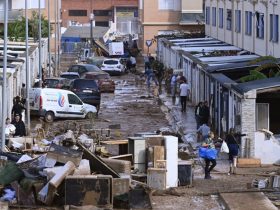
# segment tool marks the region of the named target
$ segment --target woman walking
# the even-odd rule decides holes
[[[229,133],[226,137],[226,139],[225,140],[228,146],[229,150],[229,155],[230,169],[228,174],[230,175],[231,173],[235,174],[236,171],[237,159],[238,154],[239,146],[236,139],[235,134],[235,132],[233,128],[230,128]]]

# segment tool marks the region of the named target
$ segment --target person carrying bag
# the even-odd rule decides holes
[[[230,128],[229,133],[226,137],[225,141],[227,144],[229,151],[229,157],[230,167],[228,175],[233,174],[231,173],[235,174],[236,172],[237,160],[239,148],[239,146],[235,137],[235,132],[233,128]]]
[[[210,132],[208,136],[208,138],[206,138],[199,150],[199,156],[205,160],[205,169],[204,167],[205,175],[205,179],[210,179],[212,178],[210,174],[210,173],[216,165],[217,150],[215,148],[214,141],[213,143],[214,133],[212,132]],[[211,162],[211,166],[210,164]]]

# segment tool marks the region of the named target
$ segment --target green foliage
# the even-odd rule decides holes
[[[25,39],[25,17],[20,17],[22,18],[14,21],[15,22],[10,22],[8,25],[8,34],[9,40],[14,41],[24,41]],[[33,11],[31,17],[28,22],[28,29],[29,37],[33,37],[34,42],[38,40],[39,36],[39,16],[37,12]],[[45,17],[41,15],[41,23],[42,27],[41,31],[42,33],[42,37],[48,37],[48,21]],[[2,27],[0,30],[0,37],[4,38],[3,37],[4,35],[4,31]]]
[[[277,58],[276,58],[272,56],[262,56],[260,57],[259,57],[249,62],[250,65],[256,64],[260,62],[267,61],[274,62],[274,63],[278,62]]]
[[[251,70],[250,73],[250,75],[245,76],[239,79],[242,83],[245,82],[256,80],[264,79],[268,77],[264,74],[256,70]]]
[[[262,56],[252,61],[251,60],[249,64],[254,65],[252,64],[257,64],[261,62],[267,61],[267,63],[261,65],[254,69],[255,70],[250,71],[250,75],[245,76],[239,79],[240,82],[245,82],[262,79],[276,77],[280,76],[280,67],[278,63],[277,65],[278,60],[275,57],[271,56]],[[269,73],[267,75],[264,73],[265,71]]]

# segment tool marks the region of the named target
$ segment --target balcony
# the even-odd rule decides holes
[[[205,19],[204,17],[204,13],[182,13],[181,16],[180,25],[199,25],[204,24]]]
[[[24,12],[23,10],[10,10],[8,13],[8,21],[11,22],[15,21],[15,20],[19,19],[23,16]],[[4,10],[0,10],[0,23],[3,23],[4,21]]]

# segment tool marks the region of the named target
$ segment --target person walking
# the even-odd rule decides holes
[[[197,133],[201,134],[202,138],[203,141],[207,139],[209,135],[210,131],[210,127],[206,124],[205,123],[203,124],[197,129]]]
[[[216,165],[217,163],[216,164],[216,159],[214,159],[204,158],[205,162],[205,169],[204,167],[205,174],[205,179],[210,179],[212,178],[210,174],[213,169]],[[214,140],[213,142],[214,137],[214,133],[212,132],[210,132],[208,136],[202,145],[202,147],[204,147],[210,149],[215,149]],[[210,164],[211,162],[211,166]]]
[[[203,103],[201,102],[199,102],[195,108],[195,117],[197,126],[197,130],[202,124],[202,122],[201,111]]]
[[[233,174],[235,174],[236,170],[237,160],[239,148],[239,146],[236,139],[235,134],[234,128],[230,128],[228,135],[226,137],[225,142],[227,143],[229,150],[229,159],[230,167],[228,175]]]
[[[173,75],[172,75],[170,83],[171,87],[171,93],[173,104],[175,103],[176,95],[176,91],[177,87],[176,89],[177,85],[177,75],[173,73]]]
[[[12,123],[15,127],[16,128],[15,132],[13,136],[15,137],[16,136],[23,137],[21,136],[26,136],[26,131],[24,122],[22,121],[20,116],[21,115],[17,114],[16,113],[15,118],[12,122]]]
[[[24,105],[21,103],[21,100],[19,96],[16,96],[14,99],[14,103],[12,109],[12,114],[11,112],[12,116],[12,118],[13,120],[16,115],[17,114],[21,115],[19,116],[22,117],[22,113],[25,109]]]
[[[189,94],[189,90],[190,92],[188,84],[187,85],[186,80],[184,80],[182,84],[181,84],[179,88],[180,88],[180,96],[181,106],[181,110],[182,112],[186,112],[186,106],[187,98]]]
[[[210,111],[208,104],[208,102],[206,101],[202,103],[204,104],[203,105],[201,109],[201,113],[202,123],[208,124],[209,123]]]

